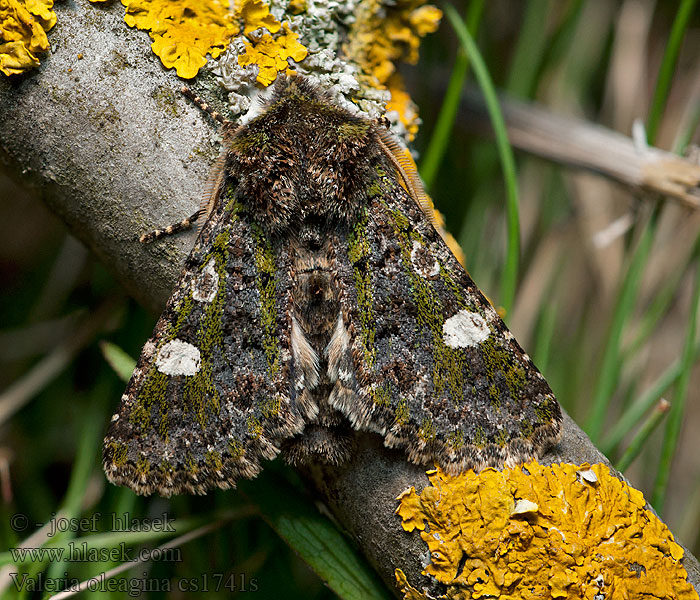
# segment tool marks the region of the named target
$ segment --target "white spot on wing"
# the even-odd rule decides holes
[[[193,288],[192,293],[193,300],[209,303],[213,301],[217,294],[219,282],[219,276],[215,268],[215,259],[212,257],[199,275],[192,283]]]
[[[491,332],[488,325],[482,316],[476,313],[465,310],[461,310],[444,322],[443,327],[443,340],[446,345],[453,348],[464,348],[478,345],[487,339]]]
[[[416,272],[426,278],[434,277],[440,273],[440,266],[438,262],[422,244],[416,240],[414,240],[411,252],[411,261]]]
[[[160,351],[156,360],[156,366],[159,371],[170,376],[175,376],[179,375],[192,376],[199,372],[201,363],[201,357],[199,349],[195,346],[191,344],[178,339],[174,339],[163,346]]]

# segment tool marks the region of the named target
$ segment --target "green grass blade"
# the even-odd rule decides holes
[[[631,343],[625,347],[622,353],[624,362],[629,361],[639,349],[643,348],[644,344],[654,331],[671,306],[679,289],[679,285],[688,266],[684,266],[668,277],[668,283],[656,294],[654,299],[649,307],[644,314],[636,335]]]
[[[547,45],[547,51],[540,67],[540,72],[537,78],[541,78],[543,73],[554,68],[562,62],[565,56],[569,51],[570,47],[576,40],[575,32],[578,26],[585,4],[583,0],[572,0],[565,9],[565,13],[558,28],[551,37]]]
[[[110,386],[103,383],[96,388],[91,396],[88,408],[83,414],[80,430],[80,438],[67,491],[59,514],[68,519],[74,519],[80,515],[84,498],[87,490],[90,478],[94,471],[96,465],[105,417],[105,413],[101,399],[109,397]],[[66,561],[56,561],[51,564],[46,577],[52,579],[59,578],[67,565]],[[75,536],[74,532],[66,531],[55,534],[57,539],[71,539]]]
[[[643,272],[648,259],[653,241],[661,205],[657,205],[641,236],[638,245],[631,258],[628,269],[619,292],[605,346],[600,373],[595,390],[592,409],[587,422],[586,431],[591,439],[595,442],[599,440],[609,402],[618,383],[620,368],[620,342],[627,317],[632,314]]]
[[[328,518],[320,514],[310,502],[286,482],[277,479],[273,485],[266,480],[259,479],[249,485],[242,481],[241,489],[260,507],[263,518],[275,531],[319,576],[343,600],[388,600],[393,597],[364,559]]]
[[[120,347],[111,342],[105,341],[100,341],[99,347],[104,358],[109,365],[124,382],[128,382],[136,365],[136,361]]]
[[[700,102],[696,102],[691,109],[688,117],[674,144],[673,151],[678,154],[682,154],[691,142],[694,134],[700,124]],[[694,100],[698,100],[696,96]]]
[[[694,350],[697,326],[698,312],[700,308],[700,259],[696,253],[697,269],[695,283],[688,321],[686,337],[681,360],[681,369],[675,389],[663,444],[656,479],[652,496],[652,504],[660,514],[663,510],[671,467],[677,448],[691,374],[694,363]]]
[[[469,67],[469,61],[465,52],[461,48],[457,55],[442,105],[430,141],[422,159],[419,171],[426,190],[429,192],[436,178],[445,153],[450,142],[451,134]],[[484,0],[477,0],[470,2],[465,21],[469,31],[475,36],[483,12]]]
[[[600,446],[605,455],[611,455],[616,447],[628,433],[632,430],[645,414],[679,378],[683,368],[683,362],[679,359],[669,366],[657,380],[635,403],[628,407],[607,434]],[[700,358],[700,341],[695,344],[693,351],[693,363]]]
[[[495,135],[499,156],[503,170],[506,188],[507,228],[507,240],[506,260],[502,278],[501,289],[502,304],[507,313],[510,312],[514,299],[519,267],[520,239],[518,197],[517,179],[513,152],[508,140],[505,123],[494,87],[483,59],[471,35],[460,19],[454,7],[447,5],[445,11],[473,67],[476,78],[483,93]]]
[[[548,39],[543,30],[543,26],[547,21],[551,8],[552,0],[532,0],[525,5],[525,13],[510,67],[505,88],[510,95],[522,98],[530,98],[534,91],[545,50],[548,46]]]
[[[627,448],[620,459],[615,466],[618,471],[624,472],[639,454],[642,448],[652,433],[661,422],[668,412],[670,405],[666,400],[662,399],[657,405],[654,410],[644,423]]]
[[[534,346],[533,361],[540,371],[545,372],[550,359],[550,353],[555,330],[557,311],[557,302],[550,302],[548,303],[543,303],[538,320],[538,324]]]
[[[654,144],[659,125],[664,111],[670,89],[671,81],[675,68],[683,39],[690,20],[693,15],[695,5],[697,0],[681,0],[665,50],[651,103],[647,124],[647,140],[650,145]]]

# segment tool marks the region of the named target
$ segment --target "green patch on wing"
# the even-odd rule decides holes
[[[228,443],[228,449],[232,459],[237,460],[243,457],[245,453],[245,449],[240,441],[231,439]]]
[[[434,440],[437,436],[437,432],[433,423],[431,419],[425,418],[418,432],[418,437],[426,443]]]
[[[348,139],[362,138],[367,135],[369,128],[369,124],[365,122],[351,123],[353,122],[344,122],[337,126],[337,130],[338,136],[341,141]]]
[[[164,460],[159,464],[158,469],[161,473],[163,477],[168,478],[174,474],[175,470],[172,464],[168,460]]]
[[[390,390],[385,386],[377,386],[371,389],[371,396],[373,403],[385,407],[389,407],[391,398]]]
[[[464,437],[463,431],[458,429],[448,434],[447,438],[447,442],[453,450],[459,450],[465,446]]]
[[[114,441],[110,441],[108,445],[111,452],[111,459],[113,463],[117,468],[123,466],[127,463],[128,455],[128,446],[124,443]]]
[[[409,422],[410,416],[410,411],[408,405],[407,399],[405,397],[401,397],[396,407],[395,412],[395,423],[403,425]]]
[[[159,425],[158,434],[163,438],[167,438],[167,409],[166,394],[169,380],[169,376],[157,370],[154,363],[150,368],[143,385],[138,395],[138,403],[130,415],[130,422],[140,428],[141,432],[152,428],[151,417],[152,406],[157,403],[161,417]],[[163,345],[162,342],[159,347]]]
[[[230,236],[229,229],[238,217],[240,206],[230,202],[226,209],[231,214],[228,218],[229,224],[215,239],[210,252],[203,257],[199,269],[200,274],[213,259],[218,279],[217,291],[213,299],[208,305],[196,332],[197,345],[201,356],[201,368],[195,375],[185,377],[183,388],[184,411],[193,410],[196,419],[202,429],[207,429],[207,414],[218,414],[220,405],[219,395],[213,382],[212,364],[214,347],[223,347],[223,335],[221,327],[226,291],[226,266],[228,247]],[[158,406],[159,414],[157,433],[163,440],[168,441],[169,425],[168,413],[170,405],[167,392],[171,377],[159,371],[153,362],[149,369],[138,396],[138,404],[131,414],[130,421],[144,431],[153,427],[151,416],[154,404]],[[154,353],[155,358],[164,345],[177,338],[187,323],[195,306],[192,288],[174,307],[175,322],[169,324],[167,334],[162,337]]]
[[[360,338],[362,342],[365,363],[369,369],[374,366],[376,358],[374,318],[371,273],[368,265],[368,261],[371,254],[371,250],[367,235],[367,226],[368,216],[366,210],[362,217],[353,227],[348,237],[348,257],[353,269],[353,273],[359,311],[360,327]]]
[[[280,367],[280,351],[277,336],[277,285],[275,257],[271,242],[257,225],[253,225],[252,231],[256,246],[254,256],[256,271],[256,283],[260,299],[260,308],[263,333],[263,345],[268,365],[268,370],[271,377],[276,375]]]
[[[268,419],[273,418],[278,416],[281,408],[281,404],[282,400],[281,396],[277,395],[270,398],[265,399],[262,403],[261,408],[261,413],[264,418]]]
[[[537,425],[545,425],[551,423],[558,411],[558,404],[552,395],[536,407],[535,411],[537,416]]]
[[[527,382],[525,370],[517,363],[513,360],[509,351],[498,344],[494,336],[491,336],[481,344],[480,348],[485,365],[488,378],[493,383],[497,374],[501,373],[505,380],[506,385],[512,397],[519,398]]]
[[[411,257],[414,240],[425,246],[425,242],[420,233],[413,229],[407,217],[397,210],[392,210],[383,203],[391,222],[400,247],[403,266],[409,281],[417,313],[417,325],[428,330],[432,339],[433,371],[432,377],[436,395],[441,395],[447,392],[456,404],[461,403],[465,382],[465,372],[466,368],[463,352],[459,349],[446,346],[443,339],[444,309],[430,281],[420,275],[414,270]]]
[[[221,455],[218,451],[210,450],[206,452],[205,459],[205,464],[211,469],[215,471],[219,471],[223,468],[223,463]]]
[[[186,377],[183,392],[185,410],[192,409],[196,419],[203,431],[207,428],[207,414],[217,415],[220,408],[220,397],[213,380],[212,364],[214,357],[214,348],[223,348],[223,335],[222,328],[223,314],[226,298],[226,264],[230,234],[230,230],[226,229],[217,235],[211,250],[202,261],[199,271],[201,274],[213,259],[218,279],[216,294],[207,307],[197,331],[197,339],[201,357],[201,365],[199,370],[195,375]],[[231,215],[231,222],[236,218],[235,213]]]
[[[140,454],[137,460],[136,465],[136,471],[139,476],[143,479],[147,476],[151,469],[150,462],[144,457],[146,455]]]

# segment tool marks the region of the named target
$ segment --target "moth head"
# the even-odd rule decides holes
[[[237,195],[262,226],[273,232],[314,222],[330,225],[340,220],[353,218],[363,209],[367,199],[367,190],[377,177],[377,165],[382,153],[375,123],[334,104],[328,95],[302,77],[286,77],[276,85],[270,98],[264,102],[261,113],[231,134],[227,140],[229,172],[238,180]]]

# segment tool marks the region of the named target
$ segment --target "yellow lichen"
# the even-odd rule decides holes
[[[409,134],[409,138],[413,140],[418,130],[418,115],[408,93],[404,89],[402,80],[398,74],[394,74],[387,83],[391,96],[389,101],[386,106],[387,112],[394,111],[398,113],[400,120],[406,128]]]
[[[235,14],[237,19],[241,20],[244,24],[243,34],[247,35],[259,28],[265,28],[271,33],[275,33],[279,31],[281,26],[280,22],[276,20],[274,16],[270,14],[269,7],[261,0],[236,0]]]
[[[19,74],[39,65],[37,54],[45,52],[50,48],[46,32],[56,24],[56,16],[52,9],[54,0],[1,0],[0,5],[0,72],[6,75]]]
[[[680,562],[684,553],[666,526],[648,510],[642,494],[610,474],[609,469],[602,464],[577,466],[567,464],[544,466],[531,462],[520,468],[497,471],[489,468],[477,475],[471,471],[452,477],[439,470],[428,472],[431,485],[418,494],[413,488],[400,495],[398,513],[405,531],[419,530],[430,551],[431,562],[423,572],[449,587],[447,596],[471,598],[497,597],[506,600],[537,598],[593,599],[598,593],[607,598],[673,598],[685,600],[698,599],[698,595],[686,579],[686,573]],[[422,598],[422,594],[410,586],[402,572],[396,570],[397,581],[406,599]]]
[[[257,81],[266,86],[270,85],[276,78],[279,72],[286,72],[289,66],[287,60],[291,58],[298,63],[306,57],[308,52],[306,48],[298,42],[298,34],[290,30],[288,23],[284,21],[282,25],[284,33],[275,37],[270,34],[265,34],[258,40],[252,43],[248,41],[245,42],[245,52],[238,57],[239,66],[245,66],[254,64],[259,67]]]
[[[401,61],[413,64],[417,61],[420,38],[436,30],[442,16],[441,11],[432,5],[427,5],[421,0],[399,0],[389,5],[378,0],[367,0],[359,5],[356,15],[356,19],[349,33],[349,40],[344,49],[345,54],[354,62],[359,65],[365,78],[369,78],[371,86],[391,90],[392,98],[390,103],[399,113],[413,136],[417,128],[415,111],[407,96],[402,95],[403,87],[396,72],[396,62]]]
[[[301,13],[306,10],[306,0],[290,0],[288,7],[290,13],[296,15]]]
[[[148,31],[153,41],[152,50],[167,68],[175,68],[178,75],[184,78],[192,78],[205,63],[207,53],[215,58],[226,49],[231,38],[238,33],[238,29],[228,8],[228,3],[224,0],[121,0],[126,8],[125,21],[129,26]]]

